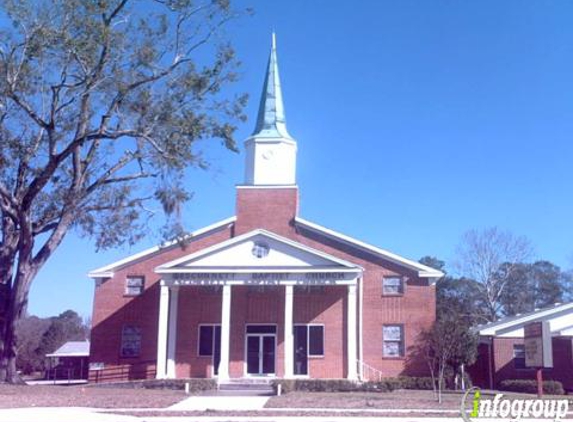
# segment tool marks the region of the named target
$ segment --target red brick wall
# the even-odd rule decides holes
[[[146,258],[129,264],[115,271],[114,277],[95,288],[92,320],[90,362],[104,362],[105,369],[101,374],[89,373],[92,379],[99,375],[99,380],[133,379],[154,377],[157,352],[157,337],[159,302],[159,276],[153,272],[157,266],[169,261],[231,238],[231,229],[227,228],[206,236],[201,236],[184,249],[178,246],[170,247]],[[138,325],[142,330],[141,355],[137,358],[121,358],[120,353],[122,327],[126,324]],[[137,296],[125,296],[125,280],[128,275],[145,276],[144,294]]]
[[[236,209],[237,221],[235,225],[235,235],[239,235],[253,230],[262,228],[283,236],[289,237],[293,230],[294,219],[297,214],[298,208],[298,188],[248,188],[243,187],[237,188]]]
[[[427,375],[427,367],[421,356],[414,353],[418,336],[423,329],[429,329],[435,318],[435,287],[429,285],[414,272],[368,253],[294,225],[298,207],[298,188],[261,189],[240,187],[237,191],[237,219],[234,228],[220,231],[192,242],[185,251],[174,247],[117,270],[113,278],[96,288],[94,303],[91,362],[105,362],[107,368],[114,369],[119,378],[152,377],[155,368],[159,295],[158,276],[152,271],[158,265],[255,229],[262,228],[361,266],[365,269],[363,283],[364,360],[387,376],[406,375]],[[345,377],[347,371],[346,352],[346,312],[347,288],[330,286],[323,294],[296,294],[294,300],[294,323],[325,323],[325,356],[309,360],[309,372],[312,377],[327,378]],[[284,368],[283,351],[284,288],[278,288],[257,296],[248,292],[246,287],[236,287],[232,289],[230,375],[234,377],[242,376],[244,371],[245,323],[277,323],[277,375],[282,377]],[[177,377],[202,377],[211,375],[211,357],[197,357],[198,323],[220,323],[221,295],[201,293],[201,288],[185,286],[180,289],[179,299],[177,351]],[[383,324],[404,324],[406,355],[403,359],[382,358],[382,328]],[[119,357],[122,325],[133,322],[143,328],[142,353],[138,359],[123,359]],[[405,281],[404,295],[395,297],[382,296],[382,277],[386,275],[401,275]],[[145,294],[135,298],[123,297],[126,275],[142,275],[146,277]]]
[[[550,376],[555,380],[562,382],[563,386],[566,391],[573,391],[573,337],[557,337],[553,338],[552,346],[553,348],[553,368],[550,372]]]

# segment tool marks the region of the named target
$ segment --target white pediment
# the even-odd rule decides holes
[[[164,264],[155,270],[160,273],[165,272],[215,270],[244,270],[248,269],[257,270],[263,269],[270,270],[280,269],[285,270],[293,269],[306,270],[319,270],[323,269],[343,271],[360,268],[351,263],[264,230],[260,229],[220,243],[203,250]]]

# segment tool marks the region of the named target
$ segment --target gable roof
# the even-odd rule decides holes
[[[364,251],[408,269],[416,271],[419,277],[436,280],[444,276],[443,272],[408,259],[383,249],[374,246],[299,217],[295,217],[295,221],[296,225],[348,245],[359,250]],[[161,245],[150,248],[89,272],[88,276],[92,278],[106,278],[113,277],[115,271],[124,266],[145,258],[168,248],[175,246],[178,242],[172,241]],[[195,238],[209,234],[228,227],[236,221],[236,216],[231,217],[190,233],[186,238],[192,240]]]
[[[358,240],[351,237],[303,219],[299,217],[295,217],[295,223],[300,226],[311,231],[318,233],[327,237],[351,246],[357,249],[362,250],[411,270],[417,271],[419,277],[435,279],[443,277],[445,273],[412,260],[407,259],[398,255]]]
[[[475,329],[481,336],[493,336],[511,333],[512,334],[520,334],[524,326],[528,323],[538,321],[554,320],[565,317],[570,324],[560,325],[557,329],[556,324],[551,324],[551,329],[553,334],[559,334],[564,331],[569,327],[573,325],[573,302],[563,304],[559,303],[552,306],[524,314],[519,314],[515,316],[504,318],[494,322],[475,327]]]
[[[46,357],[85,357],[89,356],[90,348],[90,341],[68,341],[54,352],[46,355]]]
[[[158,273],[185,273],[211,271],[225,271],[230,270],[234,272],[251,271],[255,269],[259,272],[272,272],[286,268],[293,271],[320,272],[336,271],[341,272],[355,272],[362,271],[361,267],[318,250],[263,229],[257,229],[246,233],[161,265],[154,270]],[[250,252],[257,242],[266,243],[269,248],[269,254],[262,262]]]
[[[91,271],[88,273],[88,277],[93,278],[106,278],[113,277],[114,271],[126,265],[142,259],[171,247],[176,246],[178,242],[176,241],[172,241],[147,249],[107,265]],[[236,216],[233,216],[210,225],[190,233],[185,238],[185,240],[194,240],[198,237],[207,235],[230,226],[236,221]]]

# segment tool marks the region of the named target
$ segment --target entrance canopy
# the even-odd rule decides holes
[[[157,369],[157,378],[176,378],[176,360],[178,296],[182,286],[221,286],[221,308],[220,329],[215,329],[214,336],[219,336],[220,343],[216,375],[220,381],[230,378],[229,364],[230,360],[232,291],[234,285],[261,286],[279,286],[284,293],[284,316],[282,322],[284,378],[305,374],[306,367],[302,366],[307,356],[300,351],[295,357],[296,338],[308,340],[312,334],[305,325],[301,330],[294,325],[294,287],[298,285],[343,286],[347,292],[345,316],[346,320],[347,374],[348,379],[357,379],[357,293],[359,280],[362,276],[363,268],[352,263],[265,230],[257,229],[159,266],[155,270],[161,277],[159,304],[159,319]],[[249,324],[246,328],[245,358],[247,375],[267,375],[276,374],[276,326]]]
[[[361,276],[363,269],[359,266],[262,229],[258,229],[156,267],[155,272],[162,275],[163,285],[216,285],[235,284],[258,285],[344,285],[356,284],[357,277]]]

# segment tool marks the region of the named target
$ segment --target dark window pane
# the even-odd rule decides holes
[[[521,344],[519,345],[514,345],[513,348],[513,358],[514,368],[517,369],[526,369],[525,360],[525,346]]]
[[[308,335],[307,326],[294,326],[294,346],[295,362],[294,375],[308,375],[307,349],[307,337]]]
[[[324,337],[323,332],[324,334],[323,326],[309,326],[309,348],[308,346],[310,356],[320,356],[324,355]]]
[[[276,326],[274,325],[248,325],[246,331],[251,334],[265,334],[267,333],[272,334],[276,334]]]
[[[263,349],[262,366],[262,370],[263,374],[271,374],[275,373],[275,337],[271,336],[262,336],[263,342]]]
[[[122,357],[136,357],[140,355],[141,343],[141,328],[137,326],[127,325],[122,328],[122,336],[121,349],[120,353]]]
[[[213,326],[201,326],[199,336],[199,356],[213,356]]]
[[[260,336],[247,336],[247,374],[260,374]]]

